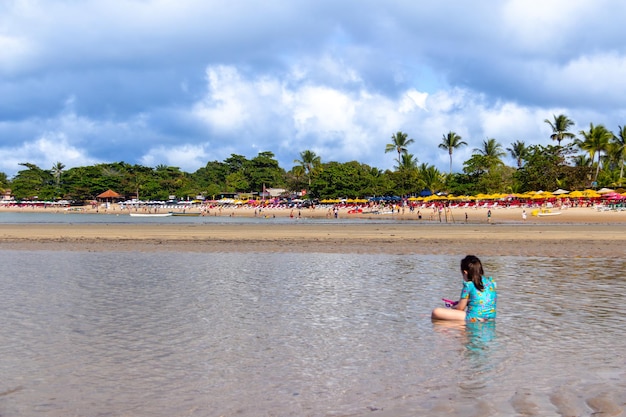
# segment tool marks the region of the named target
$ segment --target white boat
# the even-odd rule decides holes
[[[134,213],[132,212],[131,211],[130,216],[137,217],[167,217],[172,216],[172,213],[171,212],[165,213]]]
[[[545,212],[541,212],[537,213],[537,216],[541,217],[548,216],[552,216],[559,215],[562,213],[560,212],[553,212],[547,211]]]

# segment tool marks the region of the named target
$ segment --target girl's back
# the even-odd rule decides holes
[[[492,277],[488,277],[482,276],[482,282],[484,287],[482,291],[478,290],[472,281],[465,281],[462,288],[461,299],[468,298],[467,314],[466,318],[467,320],[478,319],[495,319],[496,315],[497,294],[496,290],[497,286]]]

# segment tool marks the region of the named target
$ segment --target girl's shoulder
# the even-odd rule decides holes
[[[483,283],[485,286],[489,286],[491,285],[495,287],[496,287],[496,283],[492,276],[483,276],[482,279],[483,279]]]

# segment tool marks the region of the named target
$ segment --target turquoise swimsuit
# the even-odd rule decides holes
[[[482,291],[477,290],[473,282],[469,281],[464,281],[460,299],[468,298],[468,302],[466,314],[466,321],[470,321],[474,322],[487,320],[496,318],[496,303],[497,301],[496,284],[492,277],[484,277],[483,275],[482,280],[484,288]]]

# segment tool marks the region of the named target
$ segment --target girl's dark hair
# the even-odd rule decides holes
[[[461,270],[467,272],[468,276],[468,280],[473,282],[475,287],[481,292],[484,288],[482,278],[484,274],[482,264],[478,257],[472,255],[468,255],[463,259],[461,261]]]

